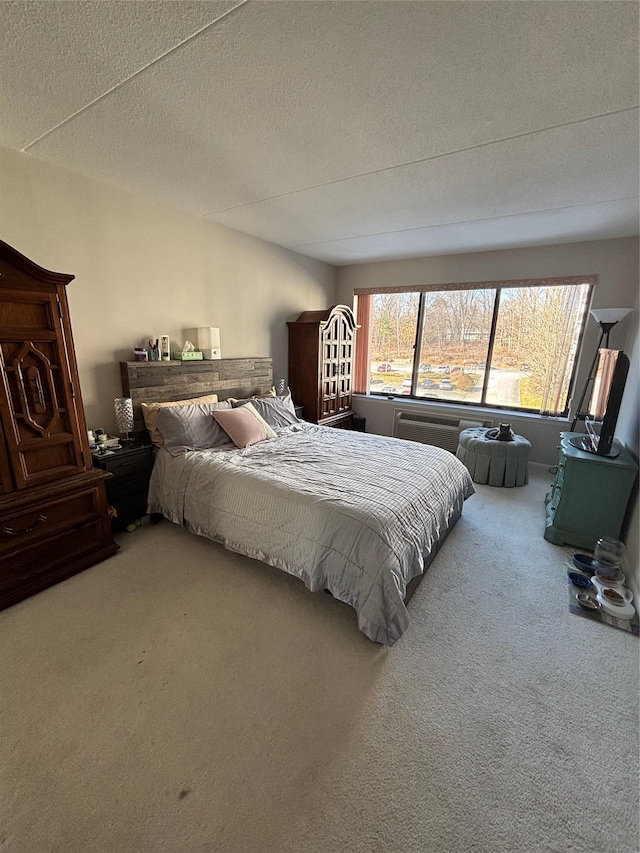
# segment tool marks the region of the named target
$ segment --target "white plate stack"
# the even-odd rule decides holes
[[[635,614],[635,609],[632,602],[633,596],[632,591],[623,586],[621,582],[605,582],[595,575],[590,579],[597,592],[596,599],[600,604],[604,612],[613,617],[628,620],[632,619]],[[619,596],[619,601],[613,596],[605,595],[605,590],[611,591]]]

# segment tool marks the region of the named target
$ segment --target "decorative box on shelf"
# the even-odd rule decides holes
[[[172,354],[172,359],[182,361],[193,360],[203,360],[203,353],[200,351],[193,350],[195,351],[174,351]]]

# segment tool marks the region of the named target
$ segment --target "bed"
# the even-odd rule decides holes
[[[270,437],[244,446],[205,437],[201,441],[172,432],[174,422],[182,423],[183,413],[173,408],[163,409],[157,419],[168,440],[157,450],[148,496],[148,510],[239,553],[263,561],[301,579],[311,591],[326,590],[355,610],[360,630],[372,641],[390,646],[400,638],[409,625],[408,600],[461,513],[464,500],[475,491],[467,469],[450,452],[418,443],[298,422],[289,399],[290,416],[270,419]],[[219,407],[246,406],[246,398],[233,402],[183,407],[183,412],[195,408],[208,412],[206,423],[232,416]],[[254,401],[246,408],[268,415],[280,405],[279,401]]]

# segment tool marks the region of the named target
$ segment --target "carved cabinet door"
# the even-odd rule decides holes
[[[341,316],[339,327],[340,332],[339,349],[339,374],[337,386],[337,407],[339,412],[351,410],[352,400],[352,380],[354,353],[355,333],[354,329],[350,324],[347,317]]]
[[[340,324],[341,318],[334,313],[323,325],[320,344],[321,348],[321,373],[319,410],[321,419],[330,417],[338,413],[338,388],[340,372],[340,363],[339,359],[340,347]]]
[[[349,310],[339,305],[329,316],[321,331],[321,366],[319,411],[322,418],[330,417],[350,410],[352,399],[352,373],[354,342],[354,330],[345,312]]]
[[[0,421],[0,495],[5,494],[14,490],[14,486],[10,468],[7,449],[4,437],[4,430]]]
[[[0,424],[4,439],[4,468],[0,462],[0,491],[10,491],[7,467],[11,470],[12,488],[22,489],[59,479],[86,470],[78,424],[74,387],[70,376],[63,318],[64,307],[56,290],[7,289],[0,289]]]

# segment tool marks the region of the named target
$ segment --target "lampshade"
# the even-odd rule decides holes
[[[220,339],[220,333],[219,328],[209,327],[200,327],[186,330],[186,338],[196,344],[197,349],[203,353],[203,358],[212,360],[221,358]]]
[[[125,434],[125,441],[129,441],[129,433],[134,429],[134,416],[133,403],[131,398],[125,398],[119,397],[114,399],[114,406],[118,431]]]
[[[599,324],[615,324],[631,313],[633,309],[625,308],[612,308],[608,309],[593,309],[589,312]]]

